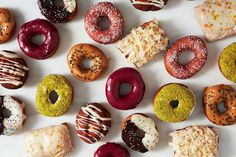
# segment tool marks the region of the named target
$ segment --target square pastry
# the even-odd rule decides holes
[[[231,35],[236,34],[236,1],[234,0],[208,0],[196,8],[195,12],[197,20],[205,35],[208,41],[214,41]]]
[[[145,23],[141,26],[137,28],[132,30],[130,34],[129,34],[124,38],[118,42],[118,48],[131,64],[132,62],[136,67],[140,67],[142,66],[149,61],[153,59],[156,54],[163,50],[166,50],[167,44],[168,46],[168,41],[169,41],[167,36],[163,29],[159,26],[159,22],[155,19],[153,20]]]
[[[218,135],[213,127],[203,126],[188,126],[188,127],[181,129],[171,133],[170,135],[172,138],[172,142],[170,145],[174,146],[173,147],[173,157],[218,157],[218,145],[219,139]]]
[[[66,123],[62,123],[64,124],[52,126],[45,128],[35,130],[26,134],[25,141],[26,150],[29,157],[63,157],[73,150],[73,148],[70,135],[70,132],[68,128]]]

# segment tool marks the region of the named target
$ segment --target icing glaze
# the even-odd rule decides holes
[[[144,1],[138,0],[132,0],[131,2],[132,4],[145,5],[151,5],[155,6],[159,8],[163,8],[165,5],[165,1],[163,0],[148,0]]]
[[[76,1],[74,0],[63,0],[65,5],[66,10],[70,12],[71,14],[76,8]]]
[[[156,128],[155,122],[150,118],[144,116],[140,114],[134,114],[131,118],[131,122],[133,122],[137,127],[145,132],[145,135],[143,139],[142,140],[143,145],[149,150],[151,150],[155,148],[159,140],[159,134]]]
[[[17,61],[12,60],[16,58],[21,58],[15,53],[4,51],[0,51],[0,84],[12,84],[16,86],[23,84],[23,82],[21,79],[21,77],[24,77],[26,73],[29,69],[28,67],[24,65]]]

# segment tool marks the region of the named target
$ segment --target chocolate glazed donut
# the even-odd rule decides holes
[[[75,17],[77,13],[77,9],[76,0],[63,0],[64,4],[64,6],[59,6],[55,4],[54,0],[38,0],[38,2],[39,8],[42,14],[49,20],[54,23],[63,23],[67,22],[71,20]]]

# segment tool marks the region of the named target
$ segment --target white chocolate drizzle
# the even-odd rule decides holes
[[[165,5],[165,4],[164,0],[148,0],[144,1],[138,0],[132,0],[131,2],[132,4],[143,5],[151,5],[155,6],[159,8],[163,8]]]
[[[12,84],[16,86],[23,84],[23,83],[20,78],[25,76],[25,71],[28,71],[29,69],[29,68],[16,61],[12,60],[12,59],[16,58],[20,58],[17,54],[9,52],[4,51],[0,51],[0,84]]]
[[[73,13],[71,12],[75,11],[76,7],[76,0],[63,0],[64,2],[65,7],[68,12]]]

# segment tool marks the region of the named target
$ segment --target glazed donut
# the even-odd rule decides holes
[[[71,72],[74,76],[76,78],[83,81],[92,81],[96,79],[106,70],[108,65],[108,61],[106,57],[103,52],[96,47],[92,45],[88,44],[80,44],[76,45],[71,48],[69,53],[67,57],[67,62]],[[83,66],[83,61],[84,59],[88,59],[93,61],[93,63],[92,67],[88,69]]]
[[[54,23],[63,23],[67,22],[71,20],[76,16],[77,12],[77,4],[76,0],[63,0],[64,4],[64,6],[60,6],[56,5],[54,0],[38,0],[38,5],[40,10],[42,14],[43,15],[50,21]]]
[[[186,36],[176,41],[169,50],[168,50],[164,60],[165,66],[168,73],[174,77],[180,79],[186,79],[191,77],[198,72],[199,72],[206,62],[207,58],[207,48],[203,40],[200,38],[196,36]],[[195,56],[190,62],[184,65],[179,64],[179,56],[184,52],[186,51],[189,50],[193,52]]]
[[[130,155],[126,148],[125,148],[119,144],[111,142],[107,142],[107,143],[99,147],[94,154],[94,157],[130,157]]]
[[[144,11],[156,11],[162,9],[167,4],[168,0],[130,0],[133,6],[137,9]]]
[[[224,49],[221,54],[219,58],[219,68],[224,77],[233,82],[236,83],[236,42],[235,42],[231,44],[225,48]]]
[[[145,84],[139,72],[132,68],[120,68],[111,74],[107,80],[106,85],[106,96],[109,103],[115,108],[121,110],[127,110],[135,108],[141,101],[143,98],[145,91]],[[127,83],[131,85],[132,87],[131,91],[125,96],[121,95],[119,92],[120,87],[123,83]]]
[[[13,16],[8,9],[2,8],[0,8],[0,44],[3,43],[4,43],[10,39],[13,34],[15,30],[15,20]]]
[[[156,127],[154,120],[143,114],[137,113],[136,113],[127,117],[122,124],[122,137],[123,141],[127,144],[127,146],[134,150],[139,152],[144,153],[148,151],[152,150],[156,147],[159,140],[159,133]]]
[[[34,59],[39,59],[39,60],[48,58],[54,54],[59,45],[60,39],[59,34],[55,26],[46,20],[41,19],[37,19],[26,23],[22,25],[18,34],[18,42],[21,49],[26,55]],[[45,41],[40,45],[34,44],[31,40],[33,36],[38,35],[36,34],[41,34],[45,36]]]
[[[78,113],[76,117],[76,128],[77,136],[78,136],[85,142],[89,144],[91,144],[101,140],[104,136],[108,133],[111,126],[111,116],[107,109],[106,109],[101,105],[97,103],[90,103],[85,106],[81,107],[81,109]]]
[[[8,96],[0,96],[0,135],[6,135],[8,136],[13,135],[20,131],[22,129],[23,125],[24,122],[26,118],[25,111],[25,104],[18,99],[19,98]],[[10,112],[10,116],[6,111],[8,110]]]
[[[108,44],[113,43],[119,40],[123,34],[124,22],[121,12],[111,3],[109,2],[101,2],[92,6],[87,13],[85,17],[85,28],[89,36],[95,41],[102,44]],[[107,18],[110,22],[110,25],[108,29],[103,30],[103,29],[99,27],[99,23],[101,19],[103,17]]]
[[[52,74],[47,76],[42,80],[38,86],[36,94],[36,107],[39,113],[46,116],[51,117],[55,117],[60,116],[67,112],[69,109],[73,99],[73,88],[69,81],[64,77],[65,76],[54,74]],[[54,97],[53,99],[53,95],[55,95]]]
[[[3,50],[2,52],[0,49],[0,84],[5,88],[12,89],[16,89],[22,87],[26,81],[28,77],[29,71],[29,69],[26,63],[23,58],[16,53],[14,52]]]
[[[173,123],[181,122],[187,119],[191,114],[196,104],[196,100],[194,95],[191,90],[187,87],[181,84],[175,83],[171,83],[163,86],[157,91],[153,101],[154,106],[153,104],[154,111],[157,117],[163,121]]]
[[[204,103],[204,110],[207,117],[211,122],[217,125],[222,125],[222,126],[235,124],[236,122],[236,90],[230,86],[229,85],[225,85],[221,84],[219,85],[212,86],[210,87],[206,87],[204,90],[203,105]],[[227,108],[227,111],[223,113],[218,110],[218,106],[220,103],[224,103],[226,108]]]

